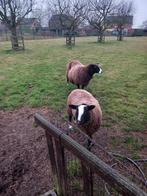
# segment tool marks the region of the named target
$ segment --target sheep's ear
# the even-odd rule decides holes
[[[95,108],[95,105],[89,105],[88,108],[88,110],[91,110]]]
[[[70,104],[69,107],[73,109],[77,109],[78,107],[79,106],[75,105]]]

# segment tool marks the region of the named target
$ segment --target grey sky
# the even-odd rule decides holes
[[[147,0],[132,0],[134,3],[135,11],[133,21],[133,25],[134,29],[135,27],[139,27],[142,23],[143,21],[147,20]],[[40,4],[40,2],[44,2],[47,0],[37,0]],[[117,0],[115,1],[119,1],[121,0]],[[42,3],[41,4],[42,6]]]
[[[141,25],[143,21],[147,20],[147,0],[132,0],[134,1],[135,9],[134,18],[133,27],[137,27]]]

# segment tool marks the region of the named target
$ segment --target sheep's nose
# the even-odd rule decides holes
[[[82,123],[78,120],[77,119],[77,124],[80,125]]]
[[[103,72],[101,68],[100,69],[99,73],[101,74]]]

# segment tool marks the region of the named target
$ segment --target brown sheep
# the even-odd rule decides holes
[[[86,66],[81,63],[77,60],[75,60],[71,61],[68,65],[67,63],[67,68],[66,72],[67,82],[70,82],[76,85],[77,85],[78,88],[83,88],[88,85],[89,82],[92,78],[95,73],[99,74],[102,73],[102,69],[100,68],[98,64],[90,64]]]
[[[85,90],[79,89],[75,89],[77,90],[73,90],[69,95],[67,101],[67,111],[70,123],[72,121],[72,117],[74,117],[76,122],[77,126],[91,138],[92,138],[92,136],[99,128],[102,122],[102,113],[101,108],[98,101],[88,92]],[[88,145],[91,143],[88,141],[89,144]]]

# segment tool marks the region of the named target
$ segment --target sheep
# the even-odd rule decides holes
[[[81,89],[74,89],[69,95],[67,99],[67,110],[68,118],[69,122],[72,122],[72,117],[74,117],[75,121],[77,126],[91,138],[92,138],[92,136],[99,128],[102,122],[102,113],[101,108],[98,101],[94,98],[92,94],[85,90]],[[89,147],[91,143],[91,140],[88,139],[88,146],[86,147]]]
[[[90,64],[86,66],[81,63],[77,60],[75,60],[71,61],[71,62],[67,64],[66,74],[67,82],[70,82],[76,85],[77,85],[78,88],[80,88],[80,85],[83,90],[84,88],[84,87],[88,85],[89,82],[92,78],[95,73],[99,73],[98,74],[102,73],[102,69],[100,68],[99,64]]]

